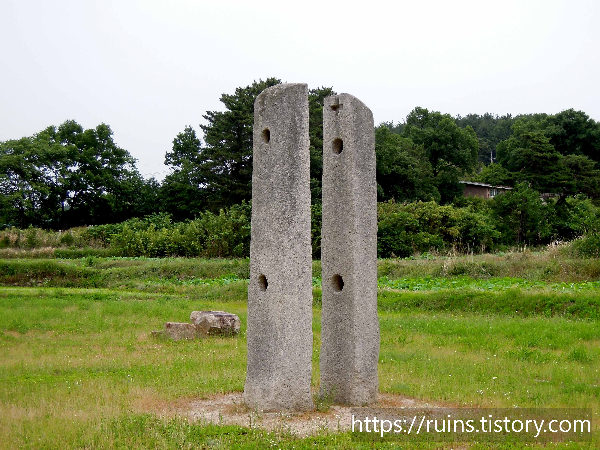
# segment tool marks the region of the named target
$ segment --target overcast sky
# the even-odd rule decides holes
[[[600,0],[456,0],[372,1],[360,2],[299,1],[295,2],[173,0],[0,0],[0,141],[28,136],[71,118],[89,129],[103,122],[111,126],[115,142],[136,157],[141,174],[162,179],[169,171],[163,164],[165,152],[171,149],[173,138],[189,124],[198,131],[206,110],[223,110],[219,95],[272,76],[287,82],[305,82],[312,88],[324,86],[356,96],[372,109],[376,124],[385,121],[402,122],[413,107],[420,106],[456,116],[471,113],[515,114],[540,112],[555,113],[570,108],[584,111],[593,119],[600,122]]]

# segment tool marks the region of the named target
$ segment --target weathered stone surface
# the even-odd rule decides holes
[[[248,291],[247,370],[244,397],[248,406],[261,410],[307,410],[313,408],[311,393],[312,319],[310,193],[309,180],[308,89],[307,84],[281,84],[264,90],[255,100],[250,265],[250,279]]]
[[[221,311],[193,311],[190,316],[190,320],[200,335],[229,335],[238,334],[240,330],[240,320],[238,316],[234,314]]]
[[[188,340],[195,339],[200,337],[194,325],[190,323],[186,323],[166,322],[164,325],[163,336],[175,340]]]
[[[322,344],[320,356],[321,395],[329,396],[335,403],[359,405],[377,401],[378,385],[377,367],[380,339],[377,306],[377,228],[374,127],[372,112],[360,101],[348,93],[325,98],[323,111],[324,129],[322,212],[322,307],[321,334]]]

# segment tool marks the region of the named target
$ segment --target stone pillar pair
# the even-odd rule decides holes
[[[250,273],[247,334],[248,350],[247,375],[244,397],[250,407],[262,410],[309,410],[314,408],[311,394],[312,350],[312,275],[309,171],[308,88],[306,84],[281,84],[265,89],[255,101]],[[362,102],[347,93],[325,98],[323,113],[324,126],[322,224],[322,303],[320,372],[321,376],[321,395],[339,404],[362,405],[376,401],[378,389],[377,366],[379,351],[379,327],[377,314],[376,199],[374,128],[372,113]]]

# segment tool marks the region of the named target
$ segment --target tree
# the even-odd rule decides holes
[[[492,209],[497,227],[501,233],[504,243],[510,245],[515,244],[540,244],[552,234],[549,219],[549,207],[542,202],[538,191],[533,190],[525,183],[518,183],[514,190],[495,196],[492,202]]]
[[[562,198],[580,193],[584,193],[591,198],[596,198],[600,197],[600,170],[598,170],[598,164],[586,156],[573,154],[562,157],[567,170],[567,182],[563,185]]]
[[[45,207],[52,196],[50,187],[47,182],[42,163],[45,159],[43,145],[30,136],[17,140],[13,140],[0,143],[0,189],[2,205],[2,216],[5,224],[23,227],[33,224],[38,225],[52,219]]]
[[[194,172],[195,166],[185,164],[181,171],[176,171],[166,176],[160,187],[159,197],[161,206],[161,212],[165,212],[171,214],[174,220],[180,221],[187,219],[193,219],[206,209],[207,203],[205,199],[203,190],[199,187]]]
[[[2,216],[22,227],[30,225],[60,228],[87,223],[106,222],[130,217],[136,199],[134,185],[140,183],[141,178],[135,167],[135,161],[128,153],[113,142],[111,128],[103,123],[94,129],[85,130],[74,121],[67,121],[57,128],[52,126],[33,136],[0,143],[0,191],[4,196]]]
[[[161,212],[160,193],[160,184],[155,178],[144,179],[139,173],[135,172],[120,182],[120,196],[112,195],[107,195],[109,207],[111,211],[111,222],[120,222],[135,217],[143,217]]]
[[[481,171],[474,177],[473,181],[476,181],[497,186],[503,186],[513,185],[513,179],[510,173],[505,167],[498,163],[494,163],[483,167]]]
[[[393,120],[389,122],[388,121],[384,121],[378,126],[384,126],[389,129],[392,133],[397,134],[402,134],[402,132],[405,126],[405,123],[400,123],[394,124]]]
[[[168,166],[172,166],[175,171],[181,170],[187,163],[196,164],[200,163],[200,154],[202,149],[200,139],[197,138],[195,130],[190,125],[186,125],[183,132],[179,133],[173,141],[172,151],[166,153],[164,163]]]
[[[417,146],[410,140],[392,132],[386,124],[381,124],[375,131],[375,142],[378,194],[378,201],[386,201],[392,199],[399,201],[413,201],[417,200],[428,201],[432,200],[440,201],[440,195],[432,181],[432,169],[422,146]]]
[[[240,203],[244,200],[251,200],[252,157],[253,117],[255,99],[264,89],[279,84],[281,80],[274,78],[268,78],[265,82],[261,80],[243,88],[237,88],[234,94],[223,94],[219,100],[225,105],[226,111],[209,111],[203,116],[208,125],[201,125],[204,135],[205,146],[201,150],[196,168],[203,188],[207,204],[211,209],[216,210],[222,207]]]
[[[408,138],[416,145],[422,145],[431,165],[435,184],[441,195],[441,202],[445,203],[462,194],[463,189],[458,181],[461,175],[472,171],[476,162],[479,148],[477,137],[473,129],[469,125],[464,129],[458,127],[450,115],[437,112],[430,112],[424,108],[417,107],[407,116],[406,125],[401,136]]]
[[[496,158],[496,147],[498,143],[509,138],[511,134],[511,127],[515,120],[510,114],[503,116],[494,115],[490,113],[485,113],[484,115],[472,114],[462,117],[458,115],[455,121],[459,127],[464,128],[471,126],[476,133],[479,143],[479,149],[478,160],[486,165],[494,162]]]
[[[133,177],[139,176],[135,167],[135,159],[125,150],[117,146],[112,139],[113,132],[107,124],[100,124],[94,129],[83,130],[79,125],[72,121],[68,121],[59,127],[58,136],[63,137],[63,142],[76,146],[74,164],[70,171],[69,196],[68,202],[70,207],[67,215],[71,224],[81,224],[123,220],[130,214],[126,212],[134,200],[128,190],[124,188],[127,181]]]
[[[163,181],[160,191],[160,197],[163,211],[171,214],[175,220],[192,219],[205,210],[207,205],[205,188],[206,184],[205,176],[197,169],[201,163],[202,147],[200,139],[196,135],[195,130],[188,124],[183,132],[179,133],[173,141],[172,151],[165,154],[165,165],[171,166],[172,172]]]
[[[513,136],[497,145],[499,162],[510,172],[512,178],[517,181],[530,183],[531,187],[539,191],[560,194],[559,205],[563,203],[567,196],[584,193],[591,197],[599,196],[600,173],[597,169],[597,163],[573,147],[578,153],[570,153],[563,147],[564,154],[556,149],[549,135],[556,133],[557,127],[547,125],[555,119],[552,115],[540,120],[517,120],[513,126]]]
[[[517,181],[530,183],[532,188],[544,192],[560,192],[567,180],[567,169],[564,163],[562,155],[553,148],[548,138],[538,131],[512,135],[508,140],[502,142],[499,146],[498,154],[503,165],[513,174]]]
[[[569,109],[547,118],[544,123],[545,134],[557,151],[563,155],[567,155],[572,154],[585,156],[597,162],[600,162],[600,124],[589,118],[589,116],[583,112]]]
[[[189,126],[174,139],[172,151],[166,154],[165,164],[172,166],[173,173],[166,177],[161,193],[169,209],[175,216],[182,215],[188,217],[206,208],[216,211],[220,208],[251,199],[251,194],[254,106],[255,99],[264,89],[279,84],[280,80],[276,78],[268,78],[265,82],[261,80],[243,88],[237,88],[234,94],[222,94],[221,101],[226,106],[226,111],[209,111],[203,116],[207,121],[208,125],[201,125],[204,135],[204,147]],[[308,97],[309,105],[310,171],[313,202],[320,202],[321,192],[323,132],[322,127],[323,118],[322,113],[324,97],[336,94],[332,88],[323,87],[309,90]]]

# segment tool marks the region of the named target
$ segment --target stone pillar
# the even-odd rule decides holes
[[[249,407],[261,410],[308,410],[313,408],[311,392],[312,324],[312,280],[309,154],[309,137],[308,88],[306,84],[280,84],[264,90],[255,100],[254,131],[250,265],[250,279],[248,291],[247,353],[247,375],[243,397]]]
[[[374,126],[372,112],[360,101],[348,93],[325,98],[323,112],[324,130],[322,212],[322,311],[321,334],[322,343],[320,356],[321,394],[340,404],[362,405],[377,401],[378,387],[377,365],[379,354],[380,337],[377,310],[377,202]]]

